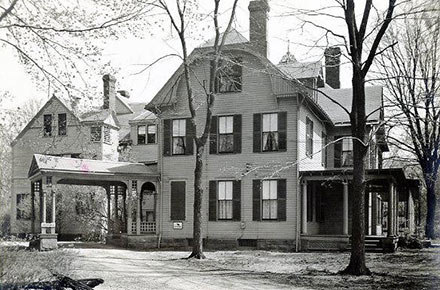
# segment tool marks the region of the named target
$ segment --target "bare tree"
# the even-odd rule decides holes
[[[238,0],[234,0],[225,31],[221,34],[220,30],[219,19],[220,0],[213,0],[214,6],[212,16],[215,33],[215,38],[212,51],[211,73],[209,77],[209,86],[204,89],[206,112],[202,113],[202,110],[198,110],[199,106],[195,97],[191,77],[191,66],[196,59],[197,61],[197,56],[190,58],[188,50],[188,21],[190,21],[191,5],[191,1],[183,0],[176,0],[175,5],[171,7],[165,0],[158,0],[158,6],[165,11],[168,16],[174,30],[178,35],[182,49],[183,73],[183,78],[186,90],[189,111],[191,116],[190,121],[195,132],[200,132],[200,136],[194,135],[193,140],[196,146],[196,154],[194,174],[194,200],[193,235],[193,250],[189,257],[190,258],[202,259],[206,257],[203,252],[202,217],[203,188],[202,183],[203,155],[209,135],[211,124],[212,110],[216,95],[215,87],[216,79],[216,75],[227,35],[231,28],[235,15]],[[197,130],[197,119],[202,118],[202,114],[204,114],[205,121],[199,130]]]
[[[437,2],[432,1],[427,4],[423,13],[405,17],[401,20],[395,22],[390,34],[386,39],[384,46],[393,46],[378,58],[379,62],[380,78],[384,81],[388,94],[388,102],[394,109],[389,121],[389,134],[388,138],[391,142],[401,153],[399,157],[416,161],[420,167],[426,188],[426,203],[427,208],[425,234],[429,238],[435,238],[434,226],[436,202],[435,184],[437,180],[440,163],[440,102],[439,98],[440,86],[440,25],[439,6]],[[411,11],[415,8],[411,5],[407,8]],[[403,134],[408,138],[402,138]]]

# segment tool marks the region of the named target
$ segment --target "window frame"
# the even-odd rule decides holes
[[[90,133],[91,137],[90,141],[93,142],[98,143],[102,141],[103,137],[102,131],[103,126],[101,125],[97,125],[95,126],[91,126],[90,129]],[[98,128],[100,129],[96,132],[94,133],[92,132],[94,128],[95,129]],[[99,139],[97,139],[93,136],[97,136],[97,132],[100,132],[99,133]]]
[[[261,144],[261,152],[275,152],[279,151],[279,124],[278,126],[279,118],[279,112],[271,112],[267,113],[261,113],[261,136],[260,140]],[[269,134],[270,133],[277,133],[275,134],[276,144],[276,149],[272,149],[272,150],[265,149],[264,138],[265,134]],[[270,119],[269,123],[269,127],[270,127],[269,131],[265,131],[264,126],[265,122],[263,121],[265,120],[264,116],[272,116]],[[271,130],[272,125],[272,121],[271,121],[273,116],[277,117],[276,118],[276,130]]]
[[[44,114],[43,117],[43,137],[52,137],[53,135],[53,114]],[[50,117],[50,131],[46,131],[47,127],[48,128],[46,124],[46,117]]]
[[[306,117],[306,137],[305,135],[306,142],[306,151],[305,149],[306,156],[312,159],[313,157],[313,144],[314,126],[313,121],[308,117]]]
[[[220,180],[218,181],[217,182],[217,199],[216,197],[217,205],[217,220],[220,221],[232,221],[234,218],[233,212],[234,190],[234,184],[232,180]],[[224,199],[220,199],[220,188],[221,188],[220,184],[225,184],[225,197]],[[221,209],[221,203],[225,203],[225,217],[221,217],[221,212],[220,207]],[[227,198],[227,189],[230,188],[230,198]],[[227,208],[228,210],[228,207],[230,211],[228,216]],[[227,187],[227,185],[228,184],[231,186]],[[229,203],[229,207],[228,206]]]
[[[235,148],[234,139],[234,115],[222,115],[217,117],[217,134],[218,138],[217,151],[220,154],[227,154],[234,153]],[[230,151],[222,151],[221,148],[221,136],[227,136],[232,139],[232,146]],[[226,118],[226,125],[225,123],[226,132],[228,127],[227,120],[231,120],[230,129],[231,127],[231,132],[221,133],[220,132],[220,119],[223,119],[221,118]]]
[[[219,94],[232,93],[239,93],[243,91],[243,57],[235,57],[228,60],[219,60],[215,78],[215,86],[214,91]],[[223,78],[227,78],[227,80],[232,82],[231,88],[227,90],[221,90],[221,84]],[[234,85],[234,82],[237,80],[238,85]],[[221,71],[224,70],[231,70],[229,71]],[[227,64],[223,66],[224,63],[228,63]],[[235,90],[231,89],[236,88]]]
[[[147,124],[146,129],[146,144],[156,144],[157,142],[157,126],[154,124]],[[154,127],[155,128],[155,132],[153,133],[149,133],[149,129],[150,127]],[[154,133],[154,142],[151,142],[149,141],[150,135],[153,135]]]
[[[188,194],[187,187],[187,180],[183,179],[174,179],[169,181],[169,191],[170,197],[169,201],[170,203],[169,220],[172,221],[185,221],[187,217],[187,211],[186,207],[187,201],[187,192]],[[184,184],[184,190],[185,198],[184,196],[183,216],[184,214],[183,219],[173,219],[172,213],[173,215],[172,205],[173,207],[172,200],[172,183],[183,182]]]
[[[187,119],[182,118],[180,119],[172,119],[171,126],[172,131],[171,136],[171,155],[176,156],[182,155],[186,155],[186,145],[187,147],[186,140],[187,134],[186,129],[186,125]],[[174,139],[175,140],[176,139],[179,138],[183,140],[183,144],[182,148],[183,148],[182,152],[178,153],[175,153]],[[179,130],[179,134],[181,133],[182,125],[181,126],[183,120],[183,129],[185,133],[184,135],[175,135],[176,133],[174,129],[174,122],[179,122],[179,126],[178,124]]]
[[[267,180],[262,180],[261,183],[261,220],[264,221],[274,221],[278,220],[278,180],[276,179],[269,179]],[[265,183],[269,183],[269,194],[268,192],[269,198],[264,198],[264,191],[265,187],[264,185]],[[269,204],[268,209],[269,207],[269,217],[265,217],[265,203]],[[275,192],[276,198],[271,198],[272,194],[272,183],[275,183]],[[273,218],[272,209],[273,204],[275,204],[274,208],[276,208],[274,217]]]
[[[58,136],[67,136],[67,113],[58,113]],[[64,116],[64,123],[61,123],[61,119],[60,116]],[[60,134],[63,132],[61,130],[63,125],[64,129],[64,134]]]

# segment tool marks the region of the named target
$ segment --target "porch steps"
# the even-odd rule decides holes
[[[365,239],[365,251],[368,252],[376,252],[387,253],[396,251],[398,238],[391,238],[379,236],[366,236]],[[351,250],[351,239],[350,237],[350,242],[347,248],[347,250]]]

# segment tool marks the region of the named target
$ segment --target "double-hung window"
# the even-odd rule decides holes
[[[45,114],[43,117],[43,135],[46,137],[52,136],[52,115],[50,114]]]
[[[313,121],[308,118],[306,118],[306,155],[311,158],[313,158]]]
[[[67,133],[67,117],[66,113],[60,113],[62,114],[58,114],[58,135],[63,136],[65,136]]]
[[[146,126],[144,125],[139,125],[137,128],[137,145],[146,144]]]
[[[342,144],[342,166],[345,167],[349,167],[353,166],[353,141],[351,137],[347,137],[343,139]]]
[[[173,125],[172,134],[172,154],[175,155],[181,155],[185,154],[186,140],[186,120],[184,119],[176,119],[178,120],[173,120],[172,127]]]
[[[230,153],[234,151],[234,138],[233,125],[234,117],[232,116],[223,116],[218,118],[219,126],[219,145],[218,152],[221,153]]]
[[[278,114],[276,113],[273,113],[269,114],[263,114],[262,139],[262,145],[263,151],[278,151],[279,146],[278,125]]]
[[[218,219],[223,220],[225,220],[232,219],[233,215],[233,182],[231,181],[219,181],[218,184]]]
[[[155,144],[156,142],[156,125],[148,125],[147,128],[147,143],[150,144]]]
[[[277,180],[266,180],[262,181],[262,219],[264,220],[277,219],[278,217],[277,208],[278,210],[277,185]]]

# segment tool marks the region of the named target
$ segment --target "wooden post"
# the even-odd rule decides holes
[[[307,233],[307,181],[303,181],[302,186],[302,234],[306,235]]]
[[[394,213],[394,209],[395,205],[394,198],[394,184],[391,180],[390,182],[389,187],[389,192],[388,211],[388,223],[387,236],[390,237],[394,236],[394,217],[393,219]]]
[[[54,189],[54,185],[51,186],[52,200],[52,215],[51,222],[53,225],[53,227],[51,227],[51,234],[55,234],[56,215],[56,186]]]
[[[343,235],[348,235],[348,181],[344,181],[343,184]]]
[[[141,199],[140,186],[140,182],[138,181],[137,180],[136,185],[137,201],[136,220],[136,234],[139,235],[140,235],[141,223]]]

